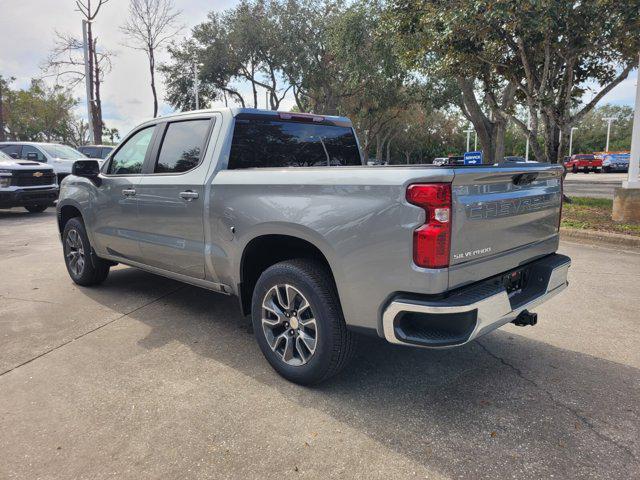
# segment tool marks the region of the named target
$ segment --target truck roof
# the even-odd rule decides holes
[[[321,117],[326,121],[340,125],[347,126],[352,126],[352,122],[346,117],[330,115],[326,115],[319,113],[305,113],[278,111],[263,109],[236,107],[219,107],[221,108],[204,109],[175,113],[159,117],[164,120],[174,118],[182,118],[194,115],[194,116],[205,113],[221,113],[228,112],[234,117],[241,115],[254,115],[278,117],[283,119],[287,116],[297,117]],[[158,119],[149,119],[145,124]]]

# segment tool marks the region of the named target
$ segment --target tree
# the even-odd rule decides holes
[[[501,117],[514,122],[529,136],[535,157],[539,160],[558,161],[570,128],[582,119],[604,95],[626,78],[635,64],[640,46],[640,19],[636,0],[575,2],[567,0],[551,1],[526,0],[518,3],[508,0],[483,0],[472,2],[461,0],[395,0],[390,15],[392,24],[404,37],[414,41],[413,47],[408,44],[410,58],[434,71],[479,80],[481,91],[494,119]],[[506,85],[515,90],[516,100],[525,103],[531,118],[530,126],[515,114],[513,103],[501,101],[496,85]],[[594,97],[583,106],[581,102],[589,84],[599,85]],[[537,141],[540,134],[543,138],[542,145]]]
[[[5,89],[4,101],[6,105],[5,118],[6,123],[5,127],[8,137],[13,140],[36,141],[51,141],[63,138],[68,128],[69,122],[72,117],[72,111],[77,104],[77,100],[72,95],[70,91],[58,85],[53,87],[46,86],[42,80],[32,80],[30,88],[21,90]]]
[[[168,92],[167,99],[172,105],[182,108],[192,107],[194,87],[193,76],[193,64],[199,64],[200,97],[207,101],[222,99],[230,100],[243,106],[250,105],[257,109],[259,105],[259,89],[266,90],[271,109],[277,109],[290,87],[285,82],[279,69],[280,61],[277,57],[278,43],[274,36],[277,30],[271,9],[273,4],[260,0],[243,0],[235,7],[220,13],[210,12],[206,21],[193,28],[191,37],[178,44],[173,44],[168,48],[172,60],[160,68],[165,77]],[[249,99],[241,90],[240,86],[245,81],[251,88]]]
[[[98,38],[94,36],[92,23],[96,18],[101,9],[109,0],[97,0],[92,8],[92,0],[76,0],[75,4],[82,17],[87,23],[87,43],[88,47],[87,66],[91,93],[90,106],[94,141],[98,144],[102,142],[102,134],[103,124],[102,117],[101,88],[105,74],[111,70],[111,62],[112,52],[98,48]],[[73,36],[56,32],[56,38],[55,47],[43,65],[45,73],[56,78],[56,84],[62,78],[67,79],[70,86],[74,86],[85,80],[85,62],[83,52],[83,41]]]
[[[8,95],[9,91],[9,84],[14,80],[13,76],[6,80],[1,74],[0,77],[0,141],[6,141],[6,117],[7,113],[6,106],[6,99]]]
[[[156,51],[178,33],[183,28],[178,23],[178,18],[181,12],[174,9],[172,0],[131,0],[129,6],[129,18],[120,29],[134,42],[128,46],[144,51],[148,58],[150,75],[150,83],[153,96],[153,117],[157,117],[158,109],[158,101],[155,80],[155,57]]]

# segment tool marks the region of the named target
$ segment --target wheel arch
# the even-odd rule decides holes
[[[254,288],[259,277],[267,268],[279,262],[296,258],[302,258],[313,259],[326,266],[335,286],[336,284],[335,274],[327,257],[320,248],[308,240],[293,235],[283,234],[264,234],[253,238],[244,247],[241,258],[239,276],[240,282],[237,287],[237,291],[240,301],[241,308],[244,315],[251,314],[251,302]]]
[[[82,212],[79,206],[69,203],[57,207],[57,217],[59,232],[61,236],[64,230],[66,223],[72,218],[78,217],[83,218]]]

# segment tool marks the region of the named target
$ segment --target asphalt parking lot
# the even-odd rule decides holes
[[[362,339],[357,357],[339,377],[316,388],[305,388],[290,384],[273,372],[261,355],[246,320],[240,314],[235,300],[126,267],[116,267],[103,287],[89,289],[76,287],[67,276],[58,242],[54,209],[35,216],[16,209],[0,214],[0,479],[202,478],[592,478],[627,479],[640,477],[640,254],[564,242],[560,250],[573,258],[569,289],[539,309],[539,325],[526,328],[508,326],[460,349],[433,351],[396,347],[374,339]]]

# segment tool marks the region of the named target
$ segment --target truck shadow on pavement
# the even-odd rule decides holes
[[[339,376],[320,386],[305,388],[287,382],[271,370],[256,344],[247,318],[242,317],[236,299],[177,283],[173,292],[128,315],[130,319],[144,323],[150,330],[137,344],[146,350],[158,350],[176,341],[188,346],[195,354],[221,363],[269,387],[306,408],[318,410],[363,433],[383,445],[431,469],[452,477],[491,478],[517,477],[538,478],[579,478],[583,477],[632,478],[640,475],[640,372],[634,368],[588,355],[567,350],[502,330],[461,348],[446,350],[424,350],[394,346],[375,338],[361,338],[357,355]],[[132,269],[120,269],[113,272],[106,285],[110,293],[127,290],[142,276],[163,285],[170,281]],[[83,293],[100,302],[106,300],[100,289],[82,289]]]

